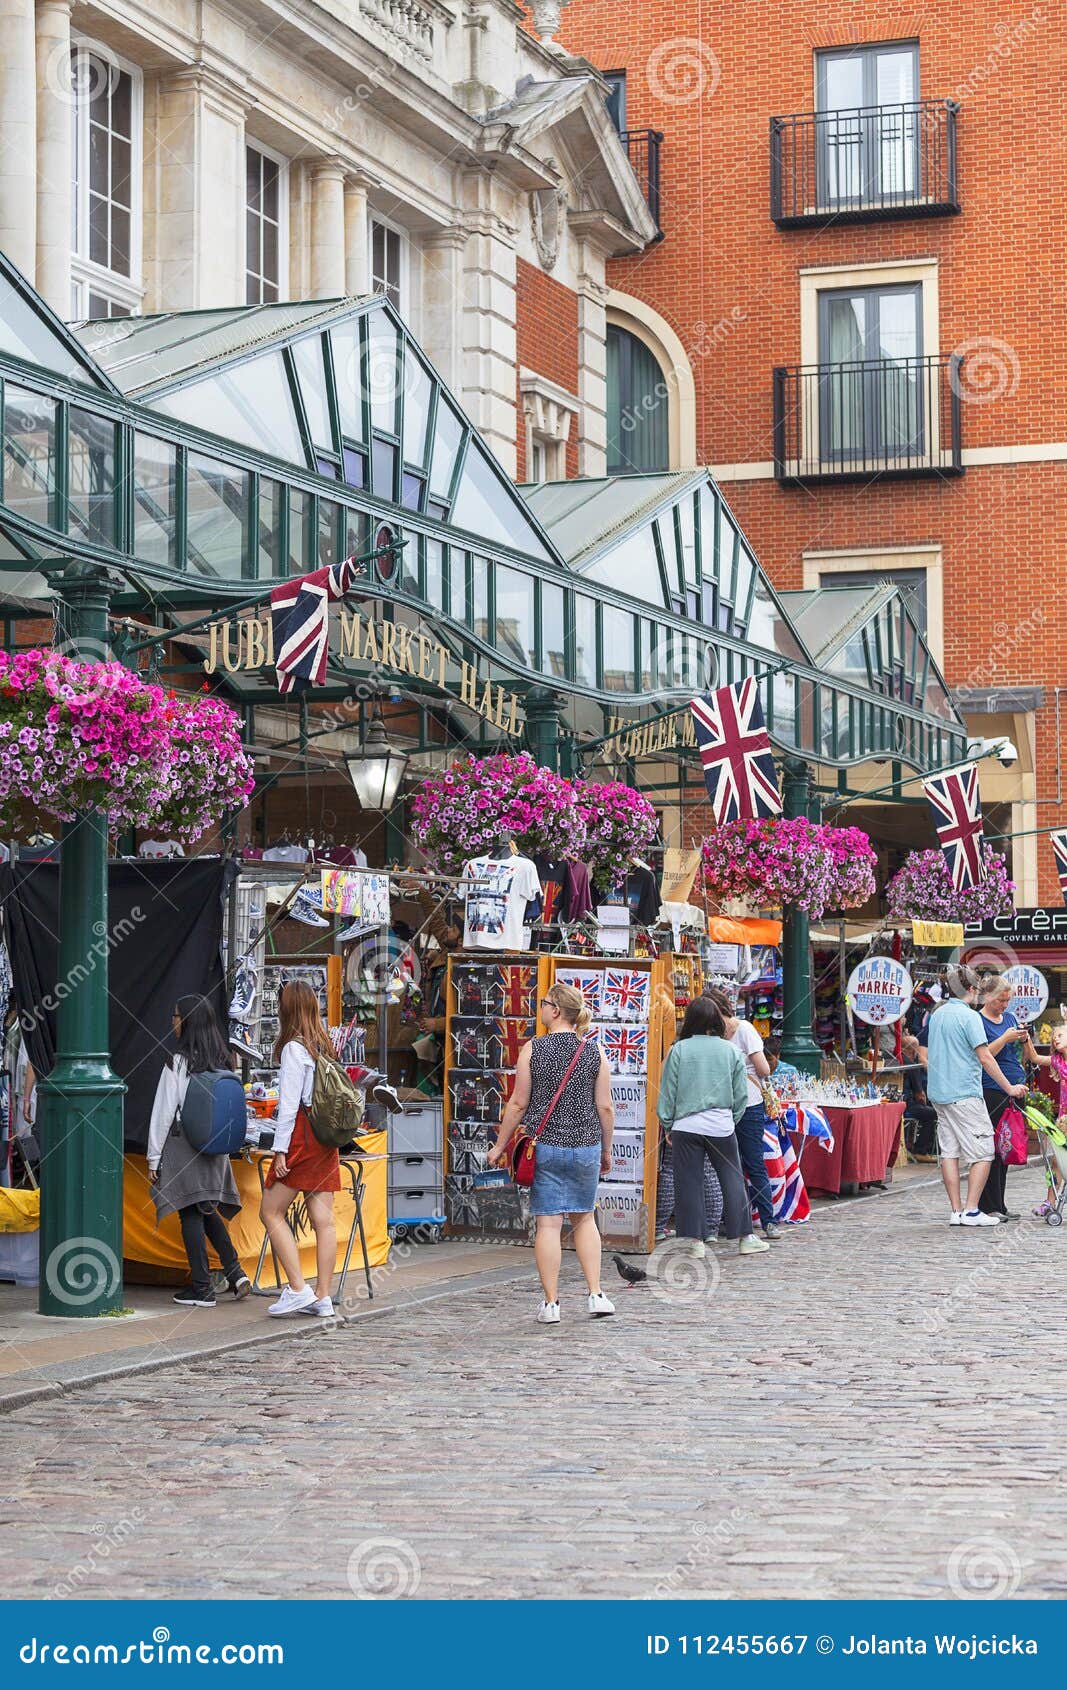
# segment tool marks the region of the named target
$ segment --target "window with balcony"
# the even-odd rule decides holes
[[[607,113],[617,131],[622,132],[626,131],[626,71],[610,71],[603,73],[609,88],[606,104]]]
[[[286,249],[287,177],[285,161],[259,147],[248,145],[246,149],[245,246],[245,291],[247,304],[275,302],[282,298],[286,290]]]
[[[928,354],[924,345],[924,288],[918,281],[881,285],[820,288],[815,296],[816,363],[775,370],[774,401],[775,467],[780,481],[893,475],[954,474],[961,473],[959,359]]]
[[[650,349],[634,334],[616,324],[607,325],[607,450],[609,475],[663,471],[669,467],[669,385],[660,366]]]
[[[921,287],[896,286],[887,288],[823,292],[820,296],[820,453],[825,461],[842,461],[880,457],[906,457],[922,453],[925,421],[920,368],[921,353]]]
[[[141,307],[141,203],[142,85],[140,72],[94,44],[78,42],[71,51],[73,188],[72,221],[72,317],[99,319],[130,315]]]
[[[772,218],[781,226],[908,215],[929,215],[957,211],[955,137],[956,103],[919,100],[919,48],[915,41],[823,51],[816,55],[815,112],[771,119]]]

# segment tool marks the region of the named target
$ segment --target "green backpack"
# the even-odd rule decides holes
[[[315,1062],[314,1080],[308,1115],[312,1132],[317,1140],[326,1147],[341,1148],[356,1138],[363,1124],[365,1109],[364,1095],[340,1064],[327,1057],[318,1057]]]

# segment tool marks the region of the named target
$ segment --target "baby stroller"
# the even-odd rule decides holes
[[[1063,1130],[1067,1122],[1066,1116],[1054,1124],[1037,1108],[1027,1106],[1022,1109],[1026,1119],[1037,1135],[1048,1186],[1048,1206],[1044,1219],[1050,1227],[1060,1227],[1063,1223],[1063,1211],[1067,1195],[1067,1131]],[[1057,1196],[1057,1175],[1060,1184]]]

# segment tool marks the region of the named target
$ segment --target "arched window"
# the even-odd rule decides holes
[[[667,470],[669,466],[669,385],[652,351],[632,333],[616,324],[607,325],[607,447],[609,475]]]

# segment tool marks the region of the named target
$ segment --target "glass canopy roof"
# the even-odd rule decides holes
[[[773,590],[717,487],[705,471],[514,487],[388,303],[380,297],[174,314],[83,325],[76,336],[51,316],[19,274],[0,256],[0,280],[9,298],[0,340],[3,447],[0,489],[0,582],[13,596],[29,569],[46,578],[71,558],[93,559],[123,583],[113,608],[166,626],[265,599],[271,583],[358,554],[370,560],[358,597],[377,600],[380,615],[414,629],[424,627],[452,653],[446,688],[475,660],[509,687],[551,689],[577,733],[597,737],[623,712],[630,723],[683,708],[695,690],[756,675],[774,743],[812,759],[845,765],[888,753],[918,767],[941,767],[962,755],[966,731],[895,589],[880,590],[836,645],[824,639],[825,619]],[[333,656],[322,701],[349,693],[360,666]],[[243,696],[277,703],[272,672],[239,683]]]

